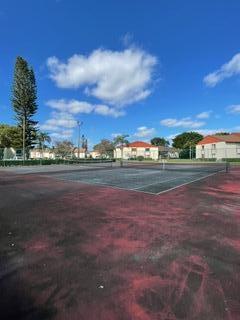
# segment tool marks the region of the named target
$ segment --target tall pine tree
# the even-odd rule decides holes
[[[12,102],[13,108],[15,112],[18,126],[22,129],[22,133],[23,155],[25,160],[26,156],[28,157],[30,149],[36,139],[36,135],[37,131],[36,127],[37,123],[33,118],[33,117],[37,111],[37,90],[34,72],[32,68],[28,64],[26,60],[21,57],[17,57],[15,66],[14,75],[12,97]]]

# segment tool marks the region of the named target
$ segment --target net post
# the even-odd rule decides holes
[[[228,161],[226,161],[226,173],[229,173],[230,171],[230,162]]]
[[[165,170],[166,168],[166,160],[164,159],[162,159],[162,170]]]

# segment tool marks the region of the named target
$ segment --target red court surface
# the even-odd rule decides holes
[[[1,319],[36,320],[42,319],[73,320],[174,320],[178,319],[197,320],[240,320],[240,168],[227,173],[221,173],[159,195],[154,195],[93,185],[57,180],[48,177],[33,175],[19,175],[0,171],[0,259],[0,311]]]

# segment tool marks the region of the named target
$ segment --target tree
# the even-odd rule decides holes
[[[37,90],[34,72],[32,68],[28,64],[26,60],[21,57],[17,57],[15,66],[14,75],[12,94],[12,102],[13,108],[16,114],[16,118],[18,126],[22,129],[22,138],[23,156],[24,160],[29,155],[29,151],[33,144],[36,140],[36,136],[37,130],[36,128],[37,122],[33,120],[33,117],[37,111]]]
[[[225,132],[219,132],[215,133],[215,135],[229,135],[231,133]]]
[[[169,141],[162,137],[153,137],[155,138],[151,139],[151,144],[155,146],[167,146],[169,145]]]
[[[21,148],[22,144],[22,139],[21,130],[19,127],[7,125],[8,124],[1,124],[0,127],[0,148],[11,148],[9,147],[17,148]]]
[[[106,139],[103,139],[99,142],[101,143],[96,144],[93,148],[95,151],[99,152],[100,155],[106,157],[108,157],[112,158],[113,156],[114,145],[111,141]]]
[[[196,149],[196,144],[203,139],[203,135],[200,134],[196,132],[184,132],[181,134],[176,136],[173,140],[173,147],[180,149],[182,149],[182,150],[179,155],[180,158],[184,158],[184,159],[188,158],[193,159],[191,158],[195,157]]]
[[[119,135],[115,137],[113,143],[115,147],[120,147],[121,151],[121,159],[123,159],[123,149],[124,145],[130,144],[129,143],[129,142],[126,138],[130,136],[128,135]]]
[[[55,143],[54,152],[56,155],[62,158],[64,158],[68,157],[72,155],[73,147],[74,147],[72,142],[67,140],[63,140],[65,141],[59,141]]]
[[[172,146],[176,148],[181,149],[192,147],[195,147],[197,143],[203,139],[203,135],[200,134],[196,132],[183,132],[183,133],[178,135],[173,139],[173,143]]]
[[[46,147],[45,143],[51,143],[51,137],[47,134],[49,133],[43,132],[41,132],[41,131],[37,133],[37,137],[38,145],[41,150],[42,156],[43,158],[43,152],[45,147]]]

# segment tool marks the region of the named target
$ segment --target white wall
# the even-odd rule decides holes
[[[150,151],[146,151],[147,148],[143,147],[133,148],[135,147],[124,147],[123,150],[123,159],[128,160],[126,159],[132,158],[139,157],[137,156],[142,156],[145,158],[150,158],[156,160],[158,159],[158,147],[150,147],[149,150]],[[121,148],[116,148],[114,151],[114,157],[117,158],[121,158],[122,156]],[[136,152],[135,150],[136,148]]]
[[[37,149],[33,149],[31,150],[30,151],[30,158],[33,159],[55,159],[55,155],[52,151],[51,153],[48,149],[43,150],[43,153],[41,150]]]
[[[86,158],[86,153],[84,152],[79,152],[79,158],[81,159]],[[74,153],[74,157],[78,158],[78,153],[76,150]]]
[[[196,157],[197,159],[206,158],[210,158],[209,159],[213,158],[220,159],[218,160],[225,158],[240,158],[240,143],[234,143],[218,142],[216,143],[211,143],[203,145],[197,145],[196,148]],[[216,146],[214,149],[214,145]],[[204,146],[204,148],[201,147]]]

